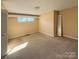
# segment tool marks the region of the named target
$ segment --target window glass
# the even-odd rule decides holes
[[[21,17],[17,18],[17,21],[20,22],[30,22],[34,21],[34,18],[30,18]]]

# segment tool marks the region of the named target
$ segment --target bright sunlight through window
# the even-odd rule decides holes
[[[24,18],[26,17],[20,17],[16,19],[18,20],[16,21],[21,22],[30,22],[34,21],[34,18],[32,17],[27,18],[29,17]]]
[[[26,47],[28,43],[27,41],[26,43],[24,43],[12,49],[8,54],[9,55],[18,51]]]

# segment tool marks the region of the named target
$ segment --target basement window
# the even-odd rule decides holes
[[[35,19],[31,17],[31,18],[26,17],[28,18],[24,17],[20,17],[16,19],[18,20],[16,21],[21,22],[33,22],[34,20]]]

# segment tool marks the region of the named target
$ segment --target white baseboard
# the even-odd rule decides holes
[[[65,37],[74,39],[78,40],[78,38],[72,36],[64,35],[63,36]]]

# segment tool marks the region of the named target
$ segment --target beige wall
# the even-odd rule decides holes
[[[78,21],[77,16],[78,18],[77,14],[78,12],[77,11],[77,7],[73,7],[73,8],[66,9],[61,11],[61,13],[63,17],[63,36],[70,37],[71,38],[75,38],[76,39],[78,35],[78,26],[77,28],[78,24]]]
[[[39,20],[38,19],[33,22],[27,23],[21,23],[17,22],[16,18],[15,17],[11,18],[13,17],[8,18],[8,38],[12,38],[25,35],[25,34],[30,33],[40,32],[51,36],[55,36],[56,34],[56,32],[57,28],[56,30],[57,22],[56,24],[57,20],[57,15],[59,14],[55,12],[57,11],[51,11],[40,15]],[[77,32],[77,27],[78,23],[76,22],[78,22],[77,17],[77,9],[75,6],[74,8],[64,9],[66,10],[61,10],[60,14],[62,14],[63,18],[63,36],[69,37],[72,38],[77,38],[77,37],[78,33],[77,35],[78,30]]]
[[[54,13],[55,12],[51,11],[46,13],[45,13],[41,15],[40,14],[39,27],[39,31],[42,33],[52,36],[54,36],[54,15],[53,17]]]
[[[9,39],[21,36],[31,33],[39,32],[38,31],[38,19],[34,19],[36,20],[32,22],[24,22],[26,23],[22,22],[24,23],[18,22],[17,23],[17,19],[16,21],[17,17],[9,17],[7,23],[8,29],[7,27],[8,31],[8,39]]]

